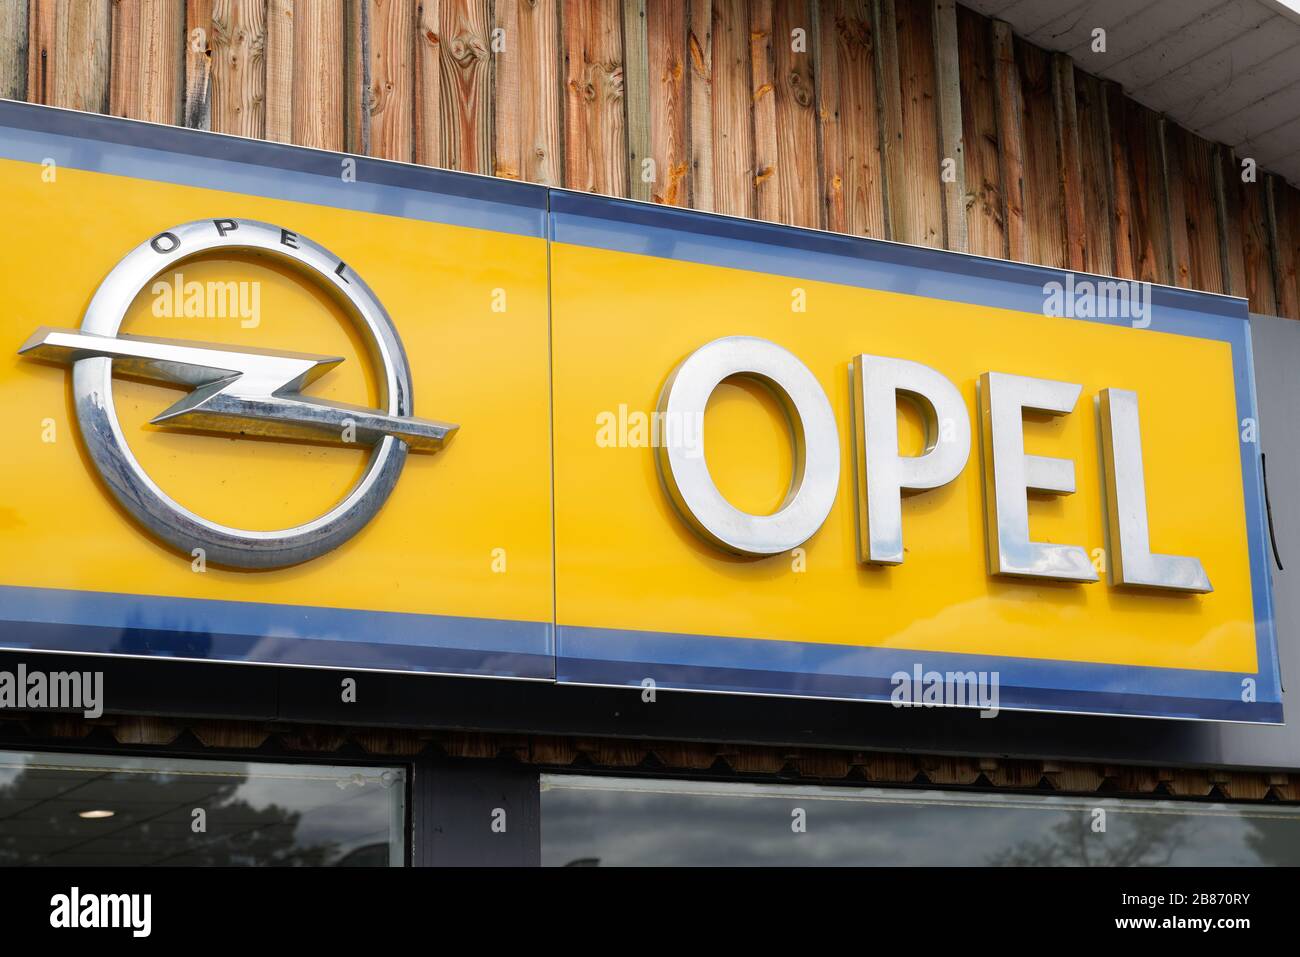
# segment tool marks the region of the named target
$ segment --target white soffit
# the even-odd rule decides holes
[[[1120,84],[1130,96],[1207,139],[1234,147],[1241,156],[1253,157],[1261,168],[1273,171],[1300,187],[1300,0],[962,0],[969,8],[1010,24],[1015,33],[1044,48],[1067,53],[1084,70]],[[1105,29],[1106,53],[1093,52],[1093,29]]]

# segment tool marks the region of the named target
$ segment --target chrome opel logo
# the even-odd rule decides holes
[[[352,537],[383,507],[403,467],[408,450],[436,451],[450,438],[458,426],[413,417],[410,367],[393,323],[372,290],[339,257],[297,233],[265,223],[235,218],[189,222],[156,235],[130,252],[104,279],[90,303],[79,330],[42,327],[18,350],[27,357],[72,365],[75,409],[83,439],[98,472],[123,506],[157,536],[189,554],[201,547],[208,562],[240,568],[261,569],[289,566],[320,556]],[[370,445],[369,465],[355,486],[330,511],[302,525],[271,531],[242,530],[206,520],[170,498],[143,470],[128,447],[114,408],[113,372],[192,387],[192,392],[151,420],[156,424],[212,432]],[[118,334],[128,306],[158,273],[207,253],[223,250],[266,256],[290,266],[331,293],[349,315],[368,346],[382,389],[382,410],[363,408],[302,396],[299,390],[343,361],[340,357],[264,350],[237,351],[226,346]]]

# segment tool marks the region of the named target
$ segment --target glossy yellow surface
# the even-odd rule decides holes
[[[546,249],[545,240],[66,169],[46,184],[39,165],[0,160],[0,189],[9,228],[0,232],[0,266],[5,295],[0,307],[0,434],[0,580],[2,584],[537,621],[552,620],[551,515]],[[272,571],[191,570],[191,559],[152,541],[114,502],[80,448],[67,368],[22,360],[15,351],[39,325],[78,327],[93,290],[127,251],[161,230],[195,218],[250,217],[286,226],[339,254],[374,290],[393,318],[410,359],[416,415],[459,423],[460,431],[443,452],[412,455],[386,507],[362,532],[331,554],[296,567]],[[148,419],[184,394],[174,389],[118,379],[115,400],[131,448],[153,479],[181,503],[216,521],[262,530],[296,524],[329,508],[359,476],[365,453],[358,449],[178,433],[148,425]],[[184,280],[220,279],[260,282],[260,323],[248,328],[237,318],[157,317],[150,289],[135,303],[123,328],[129,333],[344,356],[345,361],[307,389],[308,394],[352,403],[375,403],[375,381],[343,316],[316,290],[263,263],[226,259],[183,266]],[[47,419],[53,422],[56,441],[42,441]],[[492,310],[504,291],[505,312]]]
[[[1252,673],[1257,665],[1230,347],[1224,343],[559,244],[552,249],[557,620],[558,624]],[[1081,383],[1084,391],[1073,415],[1026,418],[1025,442],[1028,453],[1070,458],[1075,464],[1078,493],[1030,500],[1031,536],[1101,551],[1105,530],[1095,399],[1101,387],[1131,388],[1139,393],[1153,551],[1199,556],[1216,590],[1205,596],[1125,591],[1102,582],[1088,585],[994,578],[987,571],[979,444],[956,482],[903,500],[906,560],[898,567],[872,567],[856,562],[848,363],[859,352],[912,359],[932,366],[959,385],[974,421],[976,378],[989,370]],[[651,413],[667,375],[691,350],[726,334],[765,337],[793,351],[821,381],[839,421],[842,466],[839,495],[828,521],[799,554],[749,560],[725,554],[699,539],[678,516],[659,484],[652,449],[631,441],[611,444],[600,434],[601,413]],[[775,405],[732,386],[716,397],[706,419],[707,459],[724,494],[737,506],[765,512],[779,505],[791,468],[788,432]],[[915,417],[904,415],[900,444],[904,453],[919,451],[921,438]],[[806,312],[791,310],[799,287],[806,291]]]

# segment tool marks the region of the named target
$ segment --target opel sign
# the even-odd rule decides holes
[[[899,703],[900,675],[924,707],[933,675],[990,676],[989,709],[1263,723],[1283,721],[1270,534],[1247,302],[1237,298],[359,157],[341,179],[337,154],[0,102],[0,188],[13,229],[1,232],[0,387],[0,648],[546,681],[589,686]]]

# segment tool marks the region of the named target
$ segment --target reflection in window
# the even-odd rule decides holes
[[[35,865],[302,866],[401,866],[405,813],[405,772],[402,768],[353,767],[47,753],[0,752],[0,866]]]
[[[690,865],[898,865],[1211,866],[1300,864],[1300,807],[1012,794],[656,780],[568,775],[542,776],[542,858],[549,866]]]

